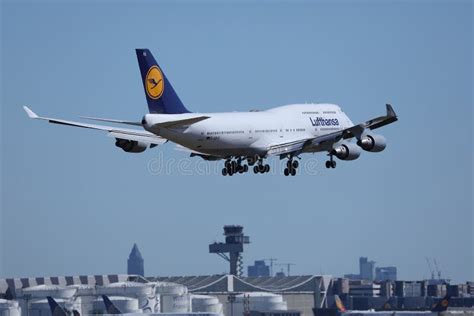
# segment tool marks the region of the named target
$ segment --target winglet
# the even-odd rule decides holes
[[[26,106],[23,106],[23,108],[27,114],[29,118],[35,119],[38,118],[38,115],[31,110],[31,109]]]
[[[391,105],[392,104],[386,104],[386,109],[388,118],[389,117],[397,117],[397,116]]]

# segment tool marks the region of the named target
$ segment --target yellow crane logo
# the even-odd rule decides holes
[[[164,80],[163,75],[161,71],[158,67],[159,66],[153,65],[148,71],[145,80],[145,84],[147,95],[152,99],[158,99],[162,96],[164,89]]]

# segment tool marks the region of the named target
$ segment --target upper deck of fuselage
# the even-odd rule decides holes
[[[217,116],[229,115],[242,116],[253,116],[261,114],[262,115],[269,114],[269,113],[273,114],[290,112],[293,113],[315,111],[323,112],[326,111],[337,111],[342,109],[338,105],[329,103],[308,103],[306,104],[292,104],[279,106],[266,109],[259,110],[241,111],[227,112],[205,113],[188,113],[191,114],[196,114],[210,116],[212,117]]]
[[[318,114],[323,115],[329,112],[339,112],[340,108],[338,105],[327,103],[321,103],[317,104],[314,103],[310,104],[292,104],[275,107],[264,110],[254,110],[243,112],[227,112],[205,113],[196,113],[170,114],[147,114],[146,117],[148,122],[152,124],[169,121],[189,119],[204,116],[209,117],[201,122],[205,124],[217,121],[223,123],[232,125],[244,122],[258,122],[262,123],[281,119],[281,117],[287,119],[300,117],[301,114]],[[196,125],[201,125],[200,122]]]

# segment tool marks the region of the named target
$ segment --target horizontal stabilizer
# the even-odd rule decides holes
[[[193,124],[210,118],[209,116],[200,116],[196,117],[178,120],[173,120],[162,122],[161,122],[154,125],[162,127],[167,128],[174,128],[179,127],[188,126]]]

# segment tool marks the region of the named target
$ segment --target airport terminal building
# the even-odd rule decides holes
[[[51,296],[67,309],[80,311],[81,315],[92,314],[102,314],[106,312],[101,296],[107,294],[123,313],[176,314],[192,315],[197,313],[216,316],[221,315],[241,315],[256,311],[283,316],[313,316],[312,308],[324,306],[327,291],[331,283],[331,277],[314,275],[283,277],[237,277],[233,275],[192,276],[178,277],[156,277],[146,278],[136,275],[96,275],[92,276],[79,276],[0,279],[0,297],[3,301],[2,306],[8,306],[8,316],[47,316],[51,315],[46,297]]]

